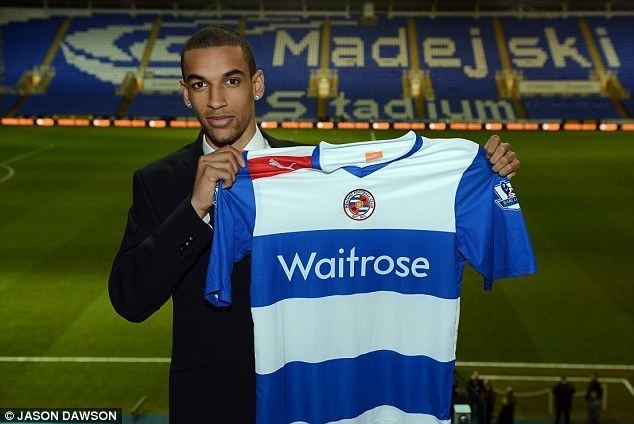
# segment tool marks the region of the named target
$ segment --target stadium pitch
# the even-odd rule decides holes
[[[108,300],[107,279],[111,262],[120,242],[131,197],[131,177],[133,170],[193,140],[196,130],[162,129],[0,127],[0,376],[0,407],[122,407],[128,412],[140,398],[148,398],[142,409],[148,413],[167,411],[167,379],[171,324],[169,304],[141,325],[131,324],[116,315]],[[513,145],[523,164],[519,175],[512,181],[522,206],[541,271],[533,276],[498,282],[492,292],[483,292],[481,278],[469,269],[465,273],[457,357],[459,371],[466,379],[474,368],[489,376],[499,390],[511,384],[517,393],[539,392],[554,385],[552,378],[563,374],[574,378],[576,389],[582,392],[593,365],[608,384],[609,398],[603,421],[634,422],[634,398],[624,381],[634,381],[634,298],[630,282],[634,273],[634,225],[631,217],[634,204],[630,183],[634,176],[634,134],[615,132],[506,132],[500,134]],[[275,130],[273,136],[298,140],[345,142],[399,136],[403,131]],[[547,396],[518,397],[518,417],[547,417]],[[490,132],[425,132],[426,137],[463,137],[484,143]],[[580,421],[585,415],[585,401],[576,398],[573,416]],[[564,367],[534,367],[543,364],[568,364]],[[110,358],[99,361],[72,358]]]

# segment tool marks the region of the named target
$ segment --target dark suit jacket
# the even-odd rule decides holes
[[[169,395],[170,423],[246,423],[254,421],[255,401],[255,382],[253,332],[249,295],[250,275],[249,256],[234,266],[231,308],[216,309],[204,301],[203,295],[212,231],[197,215],[189,201],[193,187],[198,159],[202,154],[202,132],[195,142],[136,171],[133,178],[133,203],[129,211],[127,225],[120,249],[115,258],[109,280],[109,291],[111,302],[118,313],[129,321],[141,322],[154,313],[172,296],[173,302],[173,332]],[[271,147],[288,147],[296,143],[276,140],[264,133]]]

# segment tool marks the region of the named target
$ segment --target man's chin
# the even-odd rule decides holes
[[[205,132],[208,141],[212,143],[216,148],[220,148],[228,145],[232,145],[239,139],[240,135],[237,131],[228,130],[220,132],[215,129],[211,132],[208,128]]]

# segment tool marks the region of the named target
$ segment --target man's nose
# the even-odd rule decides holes
[[[226,100],[224,91],[222,87],[215,87],[213,85],[209,91],[209,95],[207,105],[209,108],[216,110],[221,108],[227,106],[227,102]]]

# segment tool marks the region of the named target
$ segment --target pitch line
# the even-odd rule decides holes
[[[601,370],[634,371],[634,365],[620,364],[578,364],[556,363],[531,363],[497,362],[477,362],[457,361],[455,366],[464,367],[478,367],[483,368],[487,367],[510,368],[522,368],[545,369],[576,369]]]
[[[507,381],[521,381],[554,382],[559,381],[559,377],[543,376],[530,376],[508,375],[481,375],[480,377],[483,379]],[[627,378],[605,377],[600,379],[600,382],[605,383],[622,383],[634,398],[634,388]],[[584,377],[566,377],[568,381],[575,382],[586,382],[589,380]]]
[[[8,174],[0,178],[0,184],[5,182],[9,180],[15,176],[15,169],[7,164],[14,163],[18,161],[22,160],[46,150],[47,150],[53,147],[52,143],[50,145],[42,146],[40,147],[20,155],[16,156],[5,161],[0,163],[0,168],[7,170]]]
[[[171,359],[169,358],[153,357],[32,357],[0,357],[0,362],[22,362],[51,363],[132,363],[170,363]]]
[[[571,369],[607,370],[628,371],[634,370],[634,365],[591,364],[540,363],[491,362],[477,362],[457,361],[455,366],[462,367],[470,367],[485,368],[489,367],[508,368],[526,368],[549,369]],[[0,356],[0,362],[77,362],[88,363],[92,362],[99,363],[170,363],[170,357],[63,357],[25,356]]]
[[[0,168],[7,170],[8,174],[1,178],[0,179],[0,184],[9,180],[15,175],[15,171],[14,168],[8,165],[4,164],[0,164]]]
[[[2,162],[4,164],[14,163],[32,156],[42,152],[51,148],[55,145],[51,144],[50,144],[48,145],[42,146],[34,149],[25,153],[14,157],[9,159]]]

